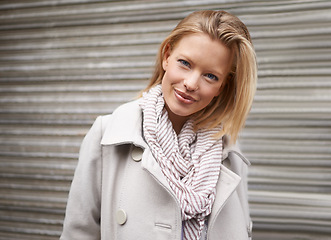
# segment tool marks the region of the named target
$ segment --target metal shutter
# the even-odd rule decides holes
[[[156,1],[38,0],[28,1],[18,0],[4,1],[0,2],[0,209],[0,239],[58,239],[61,232],[67,196],[82,139],[97,115],[111,113],[117,106],[134,98],[147,82],[152,70],[158,45],[178,21],[194,10],[207,9],[223,9],[238,15],[250,29],[257,53],[259,68],[258,90],[252,111],[240,139],[242,150],[252,162],[249,175],[249,197],[254,226],[254,239],[327,239],[331,232],[331,59],[331,10],[331,1],[301,1],[293,0],[271,1],[236,0],[224,1]]]

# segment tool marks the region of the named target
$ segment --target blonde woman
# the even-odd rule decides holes
[[[82,143],[79,161],[70,192],[61,240],[121,239],[126,240],[136,239],[153,240],[159,239],[190,240],[208,239],[213,240],[242,240],[251,238],[251,222],[248,208],[246,175],[248,162],[242,155],[235,144],[239,132],[243,127],[251,106],[256,87],[256,65],[255,54],[247,28],[238,18],[224,11],[199,11],[191,14],[181,21],[165,40],[161,44],[154,73],[148,86],[139,99],[121,106],[110,115],[98,117]]]

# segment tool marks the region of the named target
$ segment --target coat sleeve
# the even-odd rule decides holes
[[[59,240],[87,240],[100,239],[100,223],[101,191],[101,144],[100,144],[102,136],[102,118],[98,117],[84,139],[80,148],[78,165],[77,165],[72,183],[69,194],[62,234]]]
[[[248,183],[247,179],[248,171],[248,167],[251,163],[238,151],[234,151],[230,153],[229,152],[229,156],[231,164],[231,170],[241,177],[241,182],[238,187],[237,191],[245,217],[245,219],[247,226],[247,230],[248,234],[250,240],[251,239],[252,233],[252,221],[250,215],[248,200]]]

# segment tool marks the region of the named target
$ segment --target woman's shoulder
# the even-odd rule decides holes
[[[116,108],[113,112],[113,114],[130,114],[131,111],[137,111],[137,110],[141,111],[141,109],[139,103],[141,101],[140,98],[135,100],[134,100],[123,104]]]
[[[230,144],[228,140],[229,139],[223,137],[223,143],[224,147],[223,152],[223,165],[229,168],[235,173],[241,177],[245,177],[247,173],[248,166],[252,165],[251,164],[250,162],[245,156],[240,149],[238,143],[234,144]]]
[[[244,163],[249,166],[250,165],[251,165],[250,161],[245,157],[240,148],[238,143],[232,144],[231,144],[228,136],[223,136],[223,160],[228,159],[232,162],[234,162],[235,161]]]
[[[140,114],[141,113],[141,109],[139,105],[139,99],[138,99],[123,104],[117,107],[112,113],[100,116],[99,117],[102,123],[103,128],[105,128],[111,123],[113,119],[120,120],[122,119],[125,123],[125,120],[131,119],[133,117],[134,113]]]

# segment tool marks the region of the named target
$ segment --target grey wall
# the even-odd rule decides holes
[[[97,115],[110,113],[121,103],[129,101],[145,86],[151,73],[158,45],[178,21],[194,10],[207,9],[223,9],[238,15],[249,27],[256,48],[259,66],[258,92],[246,127],[241,136],[241,148],[252,163],[249,175],[249,196],[252,216],[254,221],[254,239],[328,239],[331,234],[331,29],[331,1],[284,0],[280,1],[259,0],[199,1],[159,1],[35,0],[31,1],[14,0],[0,2],[0,235],[0,239],[57,239],[61,231],[68,191],[77,160],[80,142]]]

